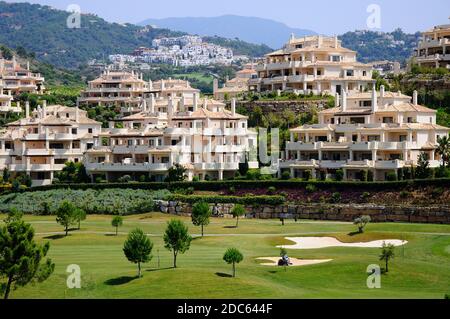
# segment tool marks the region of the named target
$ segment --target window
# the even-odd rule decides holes
[[[76,135],[77,133],[77,128],[72,128],[72,130],[71,130],[73,135]]]
[[[152,139],[150,139],[149,142],[149,146],[152,147],[155,145],[155,141]]]
[[[58,165],[62,165],[66,163],[68,160],[66,159],[56,159],[55,158],[54,163]]]
[[[354,71],[352,70],[346,70],[346,76],[354,76]]]
[[[359,106],[362,107],[371,107],[372,105],[372,101],[370,100],[366,100],[362,101],[359,101]]]
[[[383,117],[383,123],[384,123],[388,124],[393,123],[393,117]]]
[[[363,71],[363,77],[367,76],[367,71]]]
[[[368,137],[368,141],[371,142],[376,141],[380,141],[380,136],[378,135],[369,135]]]
[[[89,150],[93,148],[93,143],[87,143],[87,149]]]
[[[408,117],[407,119],[407,123],[413,123],[413,118],[412,117]]]
[[[133,140],[128,140],[127,143],[128,146],[132,146],[133,144]]]

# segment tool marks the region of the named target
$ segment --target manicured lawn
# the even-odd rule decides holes
[[[12,292],[11,298],[443,298],[446,293],[450,293],[450,225],[392,224],[370,224],[363,235],[348,236],[356,227],[350,223],[301,221],[287,221],[285,227],[277,220],[240,220],[239,228],[232,228],[236,221],[227,219],[212,219],[210,225],[205,228],[207,237],[194,239],[189,251],[179,256],[177,269],[172,269],[172,254],[164,248],[162,237],[167,220],[174,217],[155,213],[142,215],[126,216],[118,237],[112,235],[114,229],[110,226],[111,216],[88,216],[81,229],[71,232],[68,237],[61,237],[62,227],[56,224],[54,216],[25,216],[26,221],[33,223],[39,241],[50,241],[51,246],[49,254],[56,265],[55,273],[46,282],[25,287]],[[334,259],[328,263],[300,267],[280,268],[259,265],[255,258],[277,256],[280,250],[274,246],[287,243],[285,236],[333,236],[343,241],[368,241],[380,239],[404,239],[410,242],[405,246],[396,248],[396,258],[391,262],[389,273],[382,276],[381,289],[368,289],[366,285],[366,267],[371,264],[382,264],[378,259],[380,248],[330,248],[314,250],[289,250],[290,257],[306,259]],[[138,226],[149,234],[154,243],[153,258],[144,268],[144,277],[136,280],[137,267],[126,260],[122,248],[127,232]],[[244,255],[244,261],[237,266],[237,278],[230,278],[231,266],[222,261],[223,254],[228,247],[237,247]],[[70,290],[66,286],[66,266],[77,263],[81,268],[82,288]],[[191,234],[199,234],[199,228],[192,225],[189,218],[177,217],[185,221],[189,226]]]

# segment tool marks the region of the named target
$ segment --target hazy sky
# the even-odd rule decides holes
[[[331,0],[314,1],[308,0],[286,0],[282,1],[266,0],[129,0],[122,1],[104,0],[41,0],[13,1],[7,0],[7,2],[29,2],[49,5],[61,9],[66,9],[69,4],[78,4],[84,12],[94,13],[109,21],[137,23],[148,18],[183,17],[189,16],[206,17],[230,14],[267,18],[283,22],[292,27],[305,28],[324,34],[335,34],[358,29],[367,29],[366,20],[369,15],[366,11],[369,4],[378,4],[381,9],[381,31],[391,31],[399,26],[407,32],[422,31],[438,24],[445,24],[450,23],[450,0],[343,0],[339,1]]]

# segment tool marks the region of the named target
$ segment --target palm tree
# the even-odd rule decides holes
[[[436,151],[441,157],[442,158],[443,166],[449,166],[450,168],[450,140],[449,136],[444,136],[442,137],[438,137],[437,141],[438,143],[438,147]]]

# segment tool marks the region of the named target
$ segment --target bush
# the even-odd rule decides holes
[[[410,195],[411,194],[407,191],[404,190],[400,192],[399,197],[403,199],[407,199]]]
[[[341,193],[337,192],[336,192],[332,194],[331,198],[331,202],[334,203],[338,203],[340,202],[342,198]]]
[[[313,193],[316,192],[317,188],[316,186],[312,184],[308,184],[306,187],[306,191],[309,193]]]
[[[154,210],[154,200],[164,199],[171,193],[166,190],[152,191],[148,190],[114,189],[94,190],[92,189],[84,190],[59,189],[61,190],[37,191],[33,192],[15,193],[0,196],[0,212],[7,213],[10,209],[15,208],[27,214],[44,215],[55,214],[61,202],[65,200],[69,201],[75,205],[76,207],[85,211],[89,214],[134,214],[150,212]]]
[[[178,201],[186,203],[194,204],[199,202],[214,203],[228,203],[246,205],[279,205],[285,203],[285,197],[281,196],[269,196],[265,195],[261,196],[256,196],[250,195],[239,197],[239,196],[203,195],[193,195],[189,196],[181,195],[171,195],[166,198],[170,201]]]
[[[261,178],[261,174],[259,169],[251,169],[247,171],[246,175],[246,179],[249,180],[259,180]]]
[[[344,171],[342,169],[338,169],[335,174],[335,180],[338,181],[342,181],[344,176]]]
[[[272,195],[276,193],[276,188],[274,186],[270,186],[267,191],[267,194]]]
[[[291,177],[290,172],[286,171],[284,171],[281,176],[282,181],[283,180],[287,180],[291,179]]]
[[[374,175],[373,171],[369,170],[367,173],[367,181],[372,182],[374,181]]]
[[[132,179],[130,175],[125,175],[121,177],[118,180],[118,182],[123,183],[127,183],[131,181]]]
[[[312,174],[310,170],[306,170],[305,172],[304,170],[304,179],[305,181],[309,181],[311,179],[312,175]]]
[[[361,194],[360,198],[365,201],[370,197],[370,193],[369,192],[365,192]]]
[[[397,181],[397,176],[396,172],[389,172],[388,174],[387,172],[386,179],[388,181]]]
[[[367,182],[368,178],[368,171],[366,170],[361,170],[359,174],[360,176],[360,181],[365,182]]]

